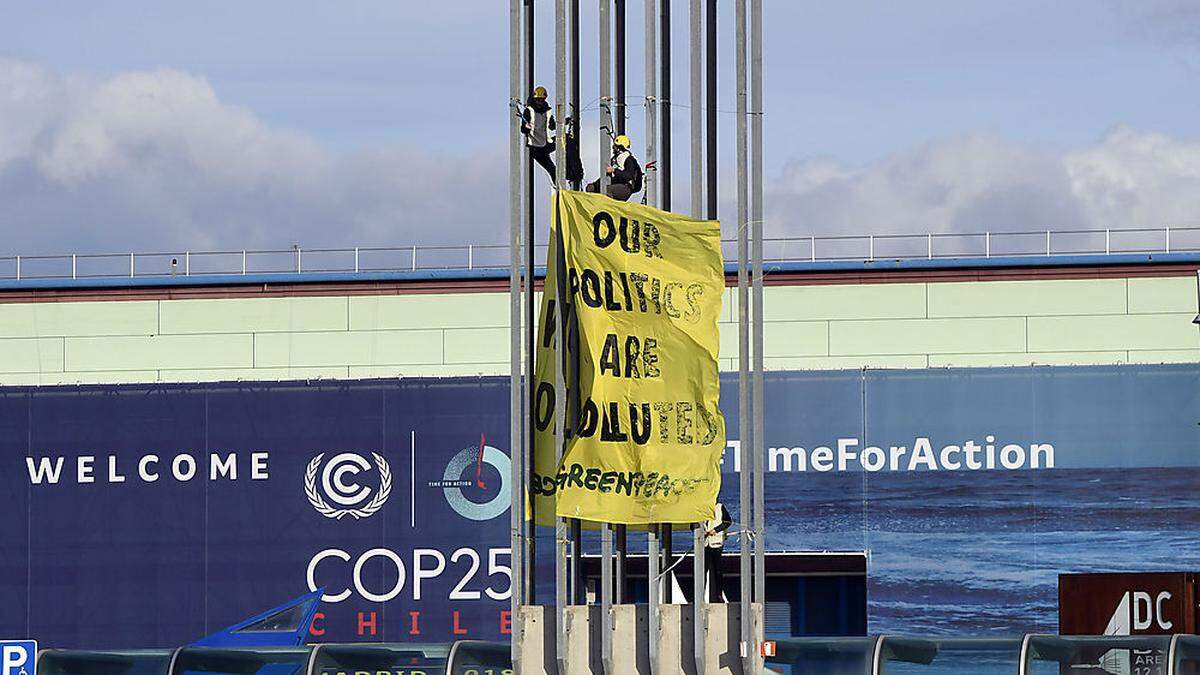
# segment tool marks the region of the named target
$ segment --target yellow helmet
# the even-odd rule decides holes
[[[620,147],[627,150],[631,147],[631,142],[628,136],[622,134],[616,137],[613,142],[614,146]]]
[[[533,91],[533,98],[538,99],[543,99],[547,98],[547,91],[545,87],[541,86],[537,86]]]

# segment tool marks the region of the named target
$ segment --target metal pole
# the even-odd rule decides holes
[[[690,127],[691,140],[690,149],[691,185],[690,189],[691,215],[696,218],[703,218],[704,194],[704,159],[702,145],[702,83],[701,70],[702,36],[701,29],[702,23],[701,0],[691,0],[689,17],[690,31]]]
[[[612,54],[610,38],[611,28],[610,7],[612,0],[599,0],[599,39],[600,55],[599,62],[599,88],[601,128],[598,134],[599,142],[599,172],[598,185],[600,194],[607,194],[610,181],[605,169],[609,164],[611,149],[605,129],[613,130],[611,79],[611,68],[610,61]]]
[[[581,77],[580,56],[580,0],[570,0],[570,72],[570,92],[572,124],[566,129],[572,133],[577,150],[580,139],[580,81]],[[572,189],[578,190],[582,188],[582,181],[573,181]]]
[[[646,125],[644,130],[646,147],[645,166],[653,166],[656,160],[657,74],[658,70],[656,21],[658,12],[654,0],[644,0],[644,44],[645,110]],[[659,641],[661,614],[661,598],[659,572],[659,544],[655,524],[649,524],[647,536],[647,564],[649,611],[649,628],[648,643],[650,663],[656,664],[659,651]],[[654,207],[658,204],[655,193],[657,181],[651,179],[651,173],[647,172],[644,188],[647,205]],[[671,0],[663,0],[665,5]]]
[[[647,572],[649,611],[648,634],[648,646],[650,664],[656,664],[659,651],[660,602],[659,555],[659,547],[656,526],[651,523],[647,532]]]
[[[692,530],[693,548],[693,609],[694,613],[693,630],[695,673],[700,674],[706,673],[706,653],[707,617],[706,610],[704,544],[705,527],[704,523],[695,523]]]
[[[536,353],[535,306],[535,265],[536,243],[533,201],[534,169],[532,157],[525,147],[522,195],[524,199],[525,251],[524,307],[525,313],[525,353],[531,355],[526,360],[525,380],[523,387],[525,411],[522,419],[524,438],[532,439],[532,413],[535,409],[534,397],[536,393],[531,384],[536,380],[536,360],[532,357]],[[528,96],[534,87],[535,65],[534,45],[535,35],[534,0],[524,0],[525,7],[524,24],[524,74],[525,86],[521,95]],[[531,536],[527,537],[528,550],[526,576],[528,588],[528,604],[536,604],[536,528],[528,525],[527,530]],[[532,468],[532,453],[526,455],[526,475],[530,475]]]
[[[560,464],[565,448],[569,415],[567,398],[569,355],[569,316],[571,303],[566,290],[565,275],[566,264],[561,216],[560,193],[555,198],[556,288],[558,329],[555,341],[555,440],[556,456]],[[565,519],[556,518],[556,630],[557,634],[556,651],[560,672],[565,672],[567,659],[565,605],[573,604],[574,592],[568,600],[567,558],[567,532]],[[562,121],[566,100],[567,75],[566,58],[566,0],[555,0],[555,116]],[[565,143],[556,143],[556,164],[555,191],[565,183]],[[574,538],[574,549],[578,549],[578,538]],[[577,572],[573,564],[570,571]],[[577,562],[572,554],[572,563]]]
[[[608,523],[603,523],[601,533],[601,636],[603,669],[605,673],[614,673],[613,662],[612,621],[613,587],[613,536],[612,525]]]
[[[661,546],[663,554],[662,570],[669,570],[673,561],[673,527],[671,523],[666,523],[661,525]],[[663,580],[663,602],[670,605],[674,600],[673,588],[674,584],[671,581],[670,572]]]
[[[510,534],[512,580],[510,604],[512,621],[519,625],[522,605],[524,601],[524,477],[523,473],[526,450],[522,438],[522,406],[521,275],[521,168],[522,153],[520,128],[516,119],[511,120],[509,137],[510,231],[510,272],[509,281],[510,303],[510,441],[511,467]],[[511,99],[519,99],[521,86],[521,0],[510,0],[509,15],[509,93]],[[515,637],[510,641],[513,666],[520,668],[521,641]],[[355,247],[355,272],[359,270],[359,249]]]
[[[567,77],[567,9],[566,0],[555,0],[555,104],[554,111],[555,119],[561,121],[566,119],[568,82]],[[555,147],[555,190],[559,189],[566,185],[566,142],[556,142]],[[569,304],[569,298],[559,296],[560,302],[564,308]],[[564,140],[566,134],[561,134]],[[566,340],[565,332],[562,337]]]
[[[576,518],[572,518],[568,520],[571,544],[570,552],[569,579],[570,599],[569,604],[575,605],[586,604],[586,595],[584,585],[582,562],[582,521]],[[574,419],[573,408],[568,402],[567,411],[566,439],[571,437]],[[572,376],[567,380],[573,384],[577,380]],[[568,396],[570,395],[572,386],[568,385]],[[573,347],[568,349],[568,354],[572,351]]]
[[[718,162],[717,95],[717,0],[707,0],[706,35],[706,114],[707,152],[706,152],[708,219],[715,221],[718,217],[717,199],[718,195]]]
[[[660,67],[659,98],[661,122],[661,157],[659,161],[659,207],[670,212],[672,207],[671,198],[671,111],[670,107],[671,89],[671,16],[670,12],[671,0],[663,0],[660,5],[659,27],[660,31]]]
[[[737,266],[738,285],[739,441],[739,513],[743,531],[748,530],[752,523],[751,505],[752,499],[752,469],[748,459],[754,440],[751,416],[751,406],[758,402],[751,399],[749,322],[750,298],[749,289],[748,194],[747,87],[746,0],[735,0],[736,79],[736,150],[738,259]],[[739,545],[740,619],[740,652],[744,672],[752,672],[754,659],[750,652],[752,584],[752,547],[748,536],[743,535]]]
[[[625,134],[628,120],[627,107],[627,43],[626,0],[613,0],[614,15],[613,19],[615,38],[613,47],[616,51],[613,55],[615,74],[615,103],[616,109],[615,134]],[[616,581],[617,585],[616,602],[621,604],[625,595],[626,581],[625,554],[627,550],[627,528],[623,525],[617,525],[615,531],[617,558]],[[607,187],[608,181],[604,171],[609,150],[603,137],[600,142],[600,152],[602,185]],[[611,53],[607,43],[602,43],[602,59]],[[602,75],[602,96],[607,96],[609,90]],[[611,119],[607,124],[611,129],[615,125]],[[607,66],[602,66],[605,73],[611,72]]]
[[[646,152],[644,161],[646,166],[656,165],[657,107],[657,33],[656,29],[657,11],[654,0],[644,0],[644,40],[645,56],[644,60],[645,86],[645,112],[646,126],[644,131]],[[657,181],[652,179],[653,172],[647,171],[645,176],[644,193],[647,205],[655,208],[658,204],[656,196]]]
[[[625,134],[627,118],[626,83],[627,79],[626,58],[627,47],[626,34],[626,0],[613,0],[614,6],[615,50],[615,78],[616,134]]]
[[[616,584],[614,596],[614,604],[625,604],[628,598],[627,571],[627,527],[623,524],[616,524],[615,529],[616,540],[615,567],[615,574]]]
[[[558,322],[554,338],[555,352],[555,387],[554,438],[557,462],[561,463],[564,452],[564,433],[566,421],[566,390],[565,373],[567,360],[565,356],[567,339],[566,335],[567,325],[564,281],[561,274],[564,268],[560,210],[555,200],[555,234],[552,245],[556,246],[556,301],[558,305],[555,318]],[[566,642],[565,608],[568,603],[568,532],[566,519],[555,517],[555,564],[556,652],[560,672],[566,672],[567,647]]]
[[[702,103],[703,99],[702,60],[702,28],[703,20],[701,0],[691,0],[689,16],[690,30],[690,94],[691,114],[690,124],[691,142],[690,153],[691,175],[690,204],[693,217],[704,218],[705,197],[704,192],[704,165],[706,158],[703,149]],[[692,600],[693,620],[693,654],[696,674],[706,673],[706,619],[704,585],[705,569],[703,551],[703,524],[696,524],[692,526],[693,578]]]
[[[763,144],[762,23],[762,0],[750,0],[750,64],[751,96],[750,103],[751,145],[750,154],[751,208],[753,318],[752,336],[753,348],[753,446],[751,454],[754,486],[753,501],[754,592],[752,602],[765,606],[765,485],[764,466],[765,456],[764,335],[764,282],[763,255],[764,220]],[[758,622],[754,634],[755,673],[761,673],[763,669],[761,648],[764,638],[764,623]]]

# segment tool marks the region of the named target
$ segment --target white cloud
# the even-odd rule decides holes
[[[126,73],[103,79],[62,76],[29,63],[0,59],[0,228],[4,253],[263,248],[374,245],[501,243],[507,238],[507,161],[505,139],[465,156],[447,156],[436,137],[423,147],[390,145],[337,155],[302,133],[273,127],[246,110],[223,103],[205,79],[173,70]],[[1200,143],[1120,126],[1089,146],[1066,149],[1015,143],[990,135],[974,135],[932,143],[862,166],[848,166],[826,157],[792,162],[767,185],[767,235],[957,232],[1136,227],[1195,224],[1200,202]],[[733,214],[732,183],[722,186],[723,214]],[[686,204],[686,185],[679,185],[675,198]]]
[[[1088,223],[1094,227],[1131,227],[1200,226],[1200,142],[1184,142],[1159,134],[1140,132],[1126,128],[1118,128],[1110,133],[1097,145],[1066,154],[1063,163],[1070,178],[1071,192],[1080,204]]]
[[[1162,135],[1119,126],[1093,145],[1069,150],[1012,143],[989,135],[975,135],[927,145],[862,167],[846,167],[826,158],[794,162],[767,185],[768,230],[777,235],[1014,231],[1156,227],[1196,225],[1200,201],[1200,143],[1175,139]]]
[[[245,110],[223,103],[204,79],[174,70],[124,73],[107,79],[69,78],[23,62],[0,59],[0,203],[0,226],[8,253],[267,247],[285,247],[294,241],[312,247],[502,240],[502,229],[494,225],[506,212],[505,157],[499,152],[480,152],[461,158],[442,156],[436,142],[422,148],[394,146],[336,156],[302,133],[273,128]]]

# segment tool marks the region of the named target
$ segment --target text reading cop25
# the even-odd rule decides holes
[[[313,591],[323,586],[327,589],[322,601],[333,603],[345,601],[355,594],[369,602],[387,602],[397,598],[408,588],[411,601],[423,600],[424,582],[441,579],[445,575],[457,580],[446,596],[449,601],[480,600],[485,596],[493,600],[507,600],[511,595],[512,570],[510,564],[505,564],[511,557],[511,548],[487,548],[487,571],[481,574],[482,562],[480,552],[471,547],[461,547],[448,554],[433,548],[413,548],[407,561],[398,551],[386,548],[372,548],[355,557],[345,550],[337,548],[324,549],[313,555],[307,567],[306,578],[309,589]],[[364,579],[364,569],[371,561],[377,559],[388,568],[387,575],[395,580],[388,587],[369,588]],[[475,577],[482,577],[486,583],[482,589],[478,588]]]

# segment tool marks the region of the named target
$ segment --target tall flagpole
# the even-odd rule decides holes
[[[753,495],[754,601],[765,607],[765,500],[764,463],[765,459],[764,416],[765,410],[764,381],[763,232],[764,228],[763,141],[762,23],[762,0],[751,0],[750,35],[750,51],[751,92],[750,111],[752,208],[751,213],[753,313],[753,352],[754,360],[752,397],[755,403],[753,424],[754,440],[752,454],[755,490]],[[764,638],[764,625],[759,621],[755,634],[756,644],[761,645]],[[756,668],[761,669],[761,654]]]
[[[752,522],[752,468],[749,459],[754,442],[751,418],[752,407],[758,404],[751,396],[750,369],[749,310],[748,228],[747,123],[746,116],[747,94],[746,0],[735,0],[736,67],[736,119],[737,233],[739,408],[739,519],[744,533],[748,533]],[[754,656],[751,651],[753,627],[752,618],[752,548],[751,537],[744,534],[739,545],[741,613],[740,617],[741,653],[744,672],[753,672]]]
[[[527,452],[523,437],[522,342],[521,281],[522,206],[521,191],[522,147],[520,121],[513,115],[510,125],[509,156],[510,207],[510,276],[509,280],[510,302],[510,420],[511,490],[510,515],[512,568],[511,617],[514,622],[519,622],[524,601],[524,548],[526,524],[524,516],[524,463]],[[510,0],[510,27],[509,89],[510,101],[519,102],[521,98],[521,0]],[[520,664],[520,640],[513,639],[511,643],[511,657],[514,664]]]

